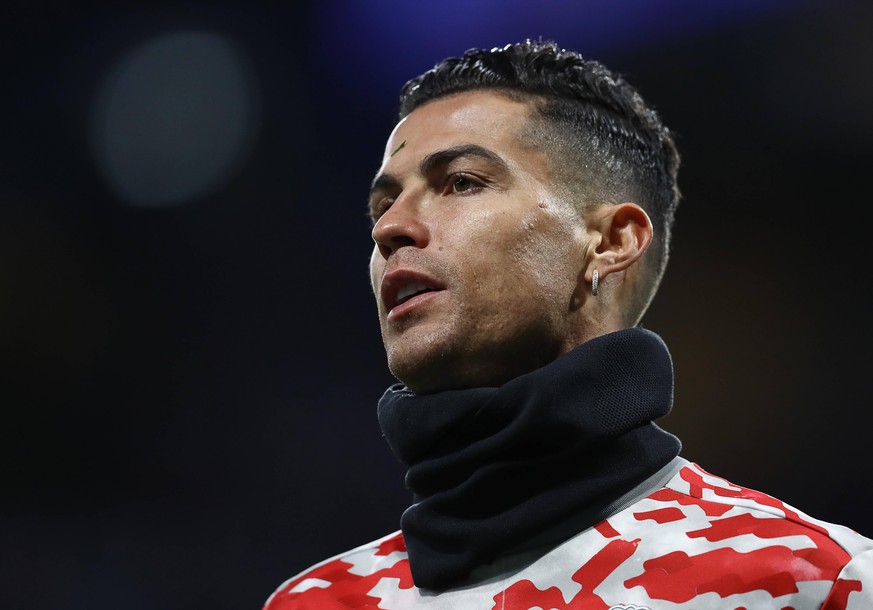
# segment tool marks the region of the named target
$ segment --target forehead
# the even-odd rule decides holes
[[[531,108],[530,103],[516,101],[498,93],[477,91],[463,93],[429,102],[416,109],[396,125],[386,144],[382,166],[383,170],[390,165],[399,165],[405,160],[413,160],[437,150],[463,144],[477,144],[493,150],[508,153],[513,151],[521,152],[522,146],[520,135],[525,126]]]

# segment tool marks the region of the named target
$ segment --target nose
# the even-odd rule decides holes
[[[429,239],[429,231],[422,219],[419,207],[410,197],[405,197],[400,196],[378,220],[372,229],[372,237],[382,257],[386,259],[402,247],[413,247],[422,248],[426,246]]]

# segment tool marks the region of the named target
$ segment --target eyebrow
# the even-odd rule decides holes
[[[467,157],[476,157],[484,159],[497,166],[502,170],[508,170],[509,166],[505,160],[496,153],[485,147],[474,144],[462,144],[428,154],[419,165],[419,173],[424,176],[430,174],[440,167],[444,167],[456,159]],[[393,176],[389,174],[380,174],[374,180],[370,189],[370,197],[378,191],[395,189],[399,187],[399,181]]]
[[[475,157],[482,158],[496,165],[505,170],[508,169],[508,164],[496,153],[482,146],[474,144],[463,144],[443,150],[435,152],[425,157],[420,164],[419,170],[422,175],[428,175],[437,168],[447,165],[456,159],[464,157]]]

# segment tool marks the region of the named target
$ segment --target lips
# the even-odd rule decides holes
[[[381,283],[381,298],[390,319],[410,309],[433,293],[443,290],[444,286],[438,281],[423,273],[407,269],[397,269],[385,274]]]

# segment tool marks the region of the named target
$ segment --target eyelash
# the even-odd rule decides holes
[[[369,213],[370,220],[374,226],[377,222],[390,208],[394,201],[394,197],[386,197],[381,199],[373,206]]]
[[[441,194],[444,196],[453,195],[464,196],[478,192],[484,187],[482,181],[464,172],[456,172],[446,176]],[[373,207],[370,217],[373,225],[388,211],[395,201],[395,197],[385,197],[377,202]],[[454,188],[461,180],[468,184],[468,188],[461,191],[455,191]]]
[[[456,172],[458,173],[449,174],[446,179],[443,191],[444,195],[452,193],[462,195],[473,192],[477,192],[484,186],[481,181],[475,178],[469,174],[464,172]],[[469,184],[469,188],[463,191],[456,192],[452,190],[456,184],[462,180]]]

